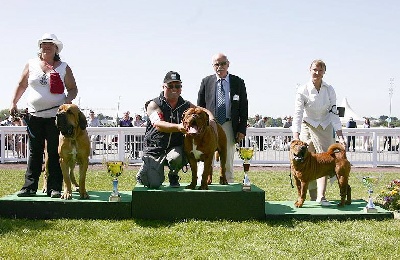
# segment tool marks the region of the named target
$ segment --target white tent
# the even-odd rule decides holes
[[[341,107],[345,107],[345,112],[344,117],[340,117],[341,122],[344,126],[349,120],[351,116],[355,122],[356,120],[357,125],[360,125],[364,123],[364,118],[360,116],[356,113],[353,110],[350,106],[347,100],[347,98],[345,98],[342,100]]]

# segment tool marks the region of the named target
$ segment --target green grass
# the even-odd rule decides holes
[[[400,220],[356,220],[338,221],[334,220],[316,221],[247,221],[237,222],[224,220],[216,221],[205,221],[191,220],[171,222],[166,221],[120,220],[71,220],[67,219],[43,220],[8,219],[0,218],[0,259],[185,259],[397,259],[400,254],[399,244],[400,234]],[[289,173],[288,169],[278,169],[273,168],[258,168],[250,172],[250,178],[253,183],[266,191],[266,200],[296,200],[296,191],[290,187]],[[12,169],[2,166],[0,170],[0,197],[15,192],[23,185],[24,170]],[[89,190],[111,190],[111,178],[100,166],[90,166],[87,178],[87,186]],[[354,168],[350,182],[354,199],[366,198],[366,191],[357,177],[376,173],[361,172]],[[130,166],[120,177],[120,190],[131,190],[135,184],[134,177],[138,169]],[[328,185],[327,198],[338,199],[338,189],[336,185]],[[383,175],[382,185],[395,178],[399,178],[399,174],[387,171]],[[190,173],[182,174],[182,182],[189,182]],[[241,169],[237,168],[236,180],[241,181]]]

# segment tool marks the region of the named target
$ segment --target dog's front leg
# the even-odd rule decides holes
[[[86,179],[86,175],[88,167],[88,162],[86,161],[84,162],[82,162],[79,166],[79,187],[80,199],[89,199],[89,196],[86,190],[86,185],[85,183]]]
[[[71,185],[74,186],[74,191],[78,192],[79,190],[79,186],[75,178],[75,176],[74,171],[75,167],[70,167],[70,171],[69,175],[71,180]]]
[[[188,158],[192,173],[192,179],[191,183],[187,186],[185,187],[188,189],[195,189],[197,182],[197,170],[198,172],[197,165],[197,160],[190,154],[186,154],[187,158]]]
[[[65,159],[61,158],[60,159],[60,164],[64,181],[64,189],[61,199],[65,199],[67,200],[72,199],[72,190],[70,177],[69,172],[69,165],[67,161]]]
[[[298,191],[298,198],[296,202],[295,201],[295,206],[298,207],[298,208],[303,206],[306,197],[307,187],[308,189],[308,184],[301,181],[295,178],[296,182],[296,184]]]
[[[204,190],[208,190],[208,184],[211,184],[212,180],[213,169],[212,166],[213,154],[210,155],[212,156],[207,156],[204,161],[204,170],[202,176],[201,185],[199,189]]]

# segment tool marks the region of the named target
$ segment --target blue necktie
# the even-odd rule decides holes
[[[225,94],[225,90],[224,90],[222,82],[223,82],[223,78],[218,81],[217,88],[217,107],[216,109],[217,115],[216,115],[218,123],[222,125],[226,120],[226,113]]]

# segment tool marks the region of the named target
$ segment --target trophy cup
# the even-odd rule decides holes
[[[254,151],[254,147],[239,147],[238,149],[239,157],[243,160],[244,176],[242,186],[242,190],[245,191],[251,191],[251,184],[250,180],[248,176],[248,173],[250,166],[249,160],[253,157]]]
[[[113,177],[113,190],[109,197],[109,201],[112,202],[120,202],[121,200],[121,196],[118,190],[118,177],[122,174],[123,170],[124,162],[120,161],[106,161],[105,164],[107,168],[108,173]]]
[[[364,212],[369,213],[375,213],[378,211],[373,202],[373,198],[372,197],[374,185],[376,185],[378,182],[380,178],[379,177],[371,176],[365,176],[363,177],[362,178],[362,182],[364,186],[368,188],[368,201],[366,207],[364,208]]]

